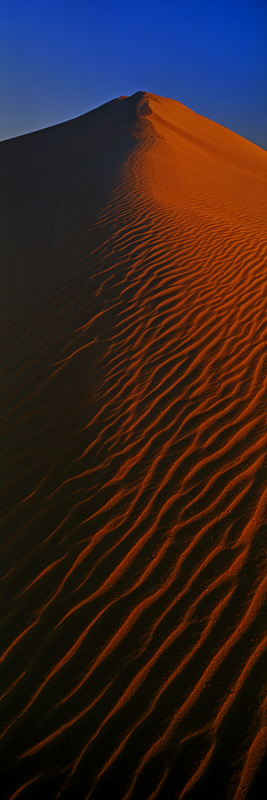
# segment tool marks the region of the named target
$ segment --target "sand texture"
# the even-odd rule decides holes
[[[1,685],[0,690],[1,800],[71,800],[199,800],[252,800],[265,797],[267,738],[267,546],[267,287],[266,254],[267,156],[262,149],[173,101],[140,92],[128,98],[121,98],[75,120],[0,144],[1,200],[1,552]]]

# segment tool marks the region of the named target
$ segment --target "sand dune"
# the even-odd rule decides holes
[[[260,148],[175,102],[140,92],[129,98],[120,98],[76,120],[1,144],[1,439],[3,473],[1,495],[1,735],[3,800],[38,798],[142,800],[253,799],[265,796],[260,784],[266,775],[267,577],[266,572],[267,478],[267,358],[266,205],[267,155]]]

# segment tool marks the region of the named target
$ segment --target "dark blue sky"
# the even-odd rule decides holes
[[[220,123],[267,149],[267,0],[162,0],[26,0],[0,0],[0,138],[4,139],[72,118],[121,95],[129,95],[140,89],[178,100],[195,111]]]

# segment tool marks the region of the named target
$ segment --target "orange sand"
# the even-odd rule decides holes
[[[260,148],[173,101],[141,93],[109,103],[77,120],[0,144],[1,188],[1,447],[3,452],[1,562],[1,699],[2,799],[29,798],[91,800],[176,800],[261,798],[260,781],[266,775],[267,589],[266,558],[267,504],[267,314],[266,246],[267,156]]]

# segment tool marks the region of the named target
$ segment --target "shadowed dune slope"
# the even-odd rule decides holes
[[[223,800],[261,799],[261,781],[266,775],[267,725],[267,584],[266,561],[267,501],[267,294],[266,255],[267,155],[260,148],[175,102],[141,92],[129,98],[120,98],[76,120],[1,144],[1,395],[0,426],[3,475],[1,481],[1,783],[3,800],[34,798],[104,800],[111,795],[118,800],[195,800],[201,796]]]

